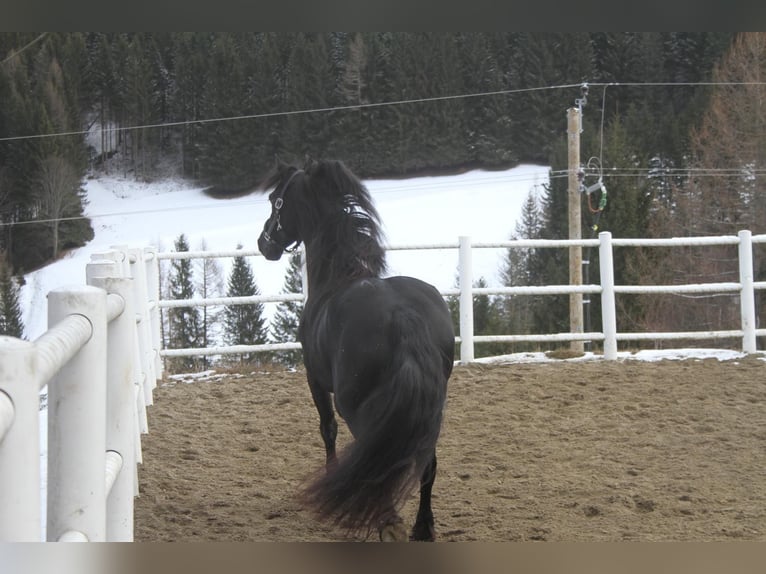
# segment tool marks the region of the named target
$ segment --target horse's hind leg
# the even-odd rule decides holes
[[[434,519],[431,506],[431,494],[436,474],[437,462],[435,452],[432,460],[426,467],[423,472],[421,479],[419,508],[410,539],[416,541],[435,541]]]
[[[338,427],[333,408],[331,394],[319,388],[318,385],[309,378],[309,386],[316,407],[320,417],[320,433],[323,439],[326,451],[326,465],[328,468],[337,461],[336,453],[336,439]]]

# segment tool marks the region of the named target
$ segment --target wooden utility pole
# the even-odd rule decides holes
[[[568,128],[568,217],[569,239],[581,240],[581,203],[578,174],[580,167],[580,142],[581,112],[580,108],[569,108],[567,112]],[[582,293],[571,293],[570,298],[570,333],[583,333],[583,298]],[[569,284],[573,286],[582,285],[582,246],[569,246]],[[584,353],[584,341],[571,341],[570,348],[573,352]]]

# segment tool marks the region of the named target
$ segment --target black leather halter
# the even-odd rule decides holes
[[[293,243],[283,244],[275,240],[272,236],[273,233],[282,229],[280,218],[280,211],[284,204],[284,196],[289,185],[294,177],[300,173],[303,173],[303,170],[295,170],[281,187],[277,188],[273,201],[273,205],[274,213],[273,213],[268,226],[264,231],[262,235],[263,240],[268,244],[279,248],[287,252],[293,252],[300,246],[301,240],[299,239]]]

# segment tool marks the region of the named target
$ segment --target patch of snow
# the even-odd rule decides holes
[[[635,352],[617,352],[617,361],[637,361],[654,362],[666,360],[683,360],[692,359],[696,360],[715,359],[722,361],[730,361],[745,358],[746,354],[737,351],[722,349],[686,348],[682,349],[662,350],[642,350]],[[503,364],[526,363],[576,362],[600,360],[604,360],[603,355],[587,352],[579,356],[568,358],[554,358],[543,352],[527,352],[475,359],[477,363],[494,364]],[[760,355],[760,360],[766,360],[766,356]]]

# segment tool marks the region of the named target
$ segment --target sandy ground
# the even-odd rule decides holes
[[[766,540],[766,362],[756,358],[720,362],[716,359],[650,362],[563,362],[457,367],[452,377],[443,430],[438,448],[439,470],[432,499],[439,541],[671,541]],[[137,541],[327,541],[344,539],[343,533],[315,521],[293,497],[305,476],[323,464],[324,451],[303,371],[219,375],[194,383],[166,380],[155,392],[155,404],[149,408],[150,433],[143,438],[143,464],[139,467],[140,497],[136,499],[135,535]],[[402,510],[406,523],[414,521],[415,497]],[[338,445],[351,440],[343,424]]]

